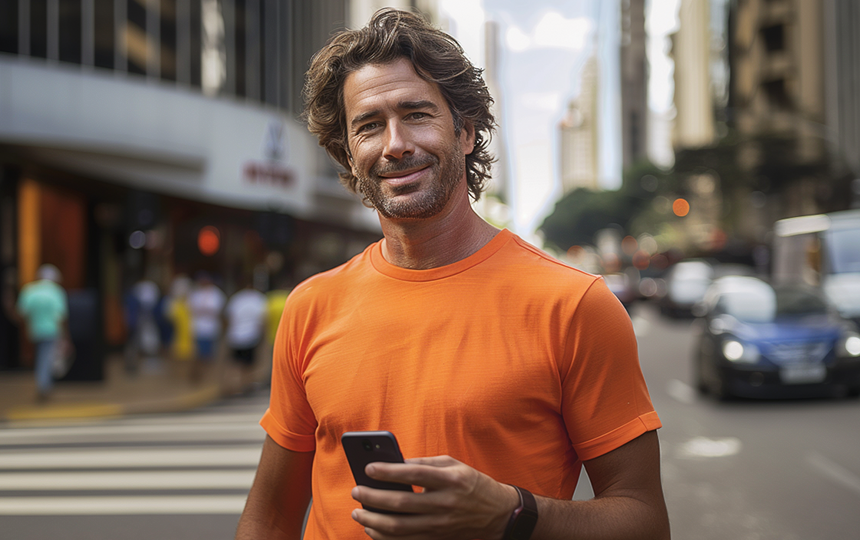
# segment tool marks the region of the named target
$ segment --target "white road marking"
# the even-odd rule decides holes
[[[696,390],[691,386],[677,379],[672,379],[668,381],[666,388],[667,394],[674,399],[682,403],[691,404],[696,401]]]
[[[678,449],[678,456],[684,458],[712,458],[725,457],[738,454],[742,447],[742,443],[738,438],[730,437],[715,439],[700,436],[692,439],[681,445]]]
[[[860,476],[846,468],[816,452],[808,456],[807,460],[810,465],[820,473],[831,480],[855,492],[860,495]]]
[[[117,448],[111,449],[99,448],[56,451],[32,451],[24,454],[18,453],[0,452],[0,469],[34,469],[55,468],[60,469],[93,468],[102,469],[171,466],[257,466],[263,445],[256,445],[252,447],[208,448],[155,448],[146,450]]]
[[[223,471],[117,472],[89,472],[13,473],[5,472],[0,475],[0,491],[81,490],[181,489],[185,490],[198,489],[241,489],[248,490],[253,482],[255,470],[245,471]]]
[[[84,442],[88,443],[121,440],[126,436],[139,439],[144,435],[144,440],[152,440],[154,435],[161,435],[160,440],[169,435],[170,439],[193,440],[208,440],[227,437],[232,440],[262,440],[265,434],[258,423],[195,424],[185,425],[180,424],[160,425],[108,425],[53,428],[37,428],[0,431],[0,445],[21,444]]]
[[[0,515],[132,515],[149,514],[156,515],[179,514],[241,514],[247,497],[243,495],[200,495],[198,496],[178,496],[88,497],[84,496],[66,497],[46,497],[32,498],[26,497],[0,498]]]

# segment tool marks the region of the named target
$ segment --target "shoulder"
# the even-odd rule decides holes
[[[523,283],[530,283],[544,288],[548,287],[552,288],[559,287],[563,290],[569,291],[571,287],[583,291],[588,290],[595,282],[602,281],[600,276],[588,273],[568,265],[531,244],[513,233],[510,240],[499,252],[498,260],[504,267],[505,271],[511,278]]]
[[[348,261],[334,268],[314,275],[299,283],[289,294],[288,301],[293,302],[300,299],[310,298],[359,286],[361,281],[374,271],[370,258],[370,251],[376,246],[375,242],[361,253],[353,257]]]

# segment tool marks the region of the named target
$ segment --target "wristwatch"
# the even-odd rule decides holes
[[[512,486],[519,494],[520,504],[513,512],[506,527],[502,540],[528,540],[531,536],[537,522],[538,516],[537,504],[533,495],[528,491],[517,486]]]

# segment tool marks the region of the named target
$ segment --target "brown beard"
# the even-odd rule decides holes
[[[447,205],[455,189],[461,181],[465,167],[465,156],[462,155],[459,140],[455,140],[454,144],[448,153],[441,160],[433,156],[428,156],[421,158],[408,157],[395,163],[384,166],[374,165],[367,175],[357,175],[359,188],[366,201],[382,215],[387,218],[410,219],[421,219],[435,216]],[[435,180],[421,195],[407,202],[395,202],[381,191],[382,174],[390,175],[398,172],[419,168],[425,165],[429,165]],[[408,193],[414,186],[406,186],[399,194]]]

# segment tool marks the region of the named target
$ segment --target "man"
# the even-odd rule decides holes
[[[47,400],[53,388],[53,375],[52,370],[56,356],[60,353],[58,347],[66,346],[62,339],[67,332],[66,323],[68,316],[68,299],[65,291],[60,284],[62,277],[58,268],[50,264],[44,264],[37,269],[37,280],[27,284],[22,288],[16,307],[17,313],[26,324],[28,337],[35,344],[35,376],[37,391],[37,401]]]
[[[407,13],[384,9],[362,30],[337,34],[312,62],[306,87],[308,125],[329,153],[347,169],[341,178],[377,210],[385,238],[342,266],[298,285],[288,299],[276,342],[270,407],[261,423],[269,433],[236,538],[299,538],[306,505],[314,495],[305,538],[450,538],[455,539],[668,538],[669,525],[660,482],[657,419],[641,374],[630,319],[599,278],[564,266],[507,231],[498,231],[472,212],[470,197],[478,198],[492,161],[485,148],[493,125],[489,95],[479,74],[453,39]],[[355,487],[339,438],[344,431],[388,430],[396,435],[407,464],[370,464],[365,471],[373,478],[418,486],[420,492],[408,493]],[[594,501],[570,501],[583,462],[596,492]],[[391,514],[363,510],[361,505],[401,513]]]

